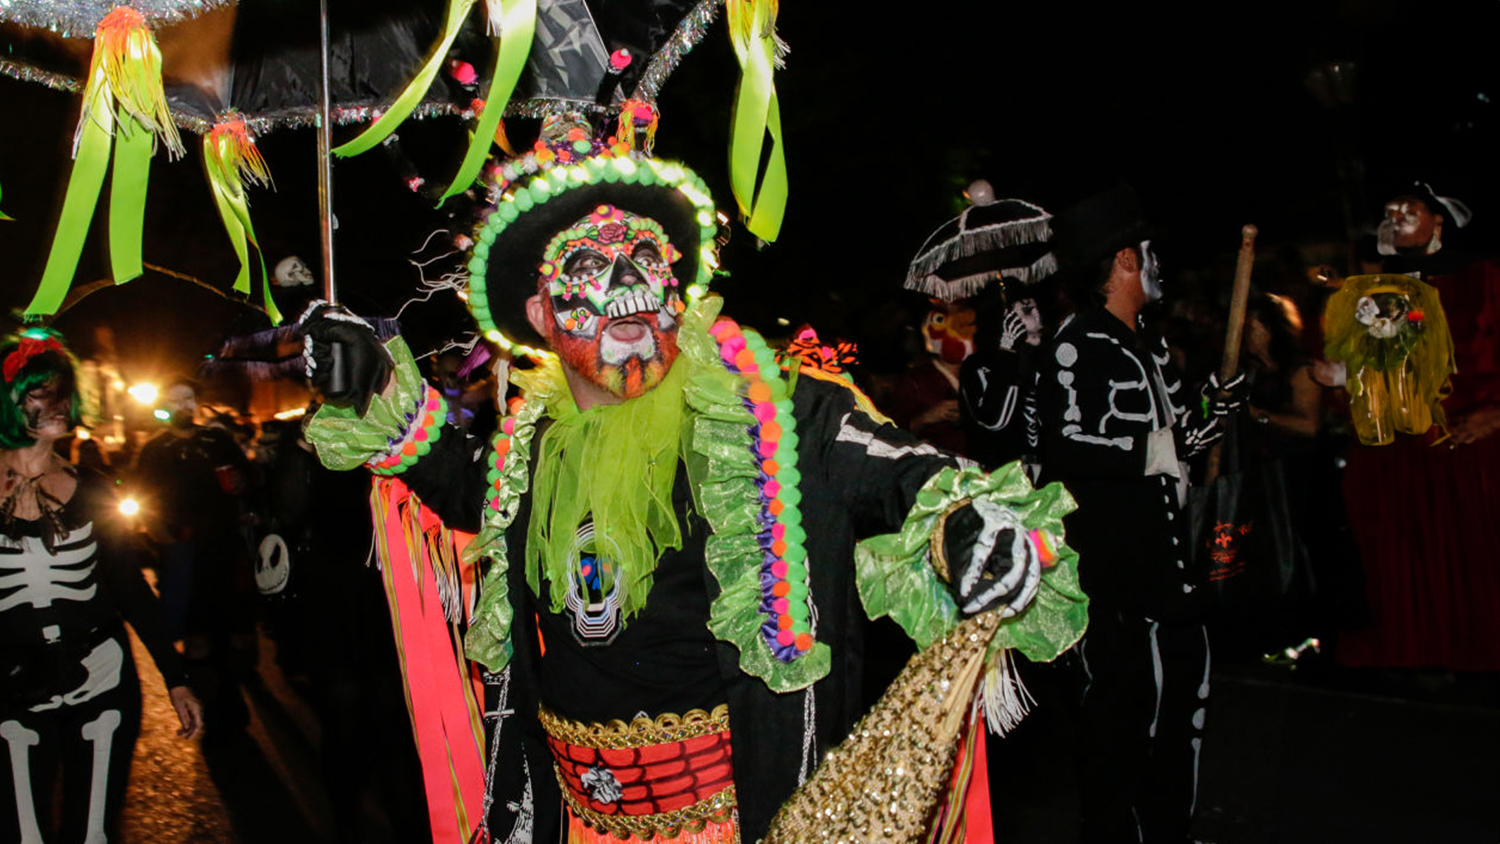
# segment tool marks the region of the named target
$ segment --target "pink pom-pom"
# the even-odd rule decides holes
[[[724,341],[724,348],[732,354],[736,354],[747,346],[745,339],[742,335],[737,334]]]
[[[764,484],[762,489],[765,496],[768,498],[774,499],[779,493],[781,489],[781,485],[776,479],[771,479]]]
[[[785,524],[779,522],[771,528],[771,534],[773,538],[779,540],[784,538],[786,528]]]
[[[620,48],[611,53],[610,58],[610,68],[617,73],[622,71],[628,67],[634,59],[631,54],[626,48]]]
[[[777,638],[778,643],[784,646],[790,646],[794,644],[796,639],[796,634],[790,629],[778,631]]]
[[[466,86],[473,85],[477,81],[478,75],[471,63],[455,59],[449,62],[449,74],[460,84]]]
[[[513,436],[515,427],[515,417],[506,417],[502,423],[502,429],[505,434],[509,436]]]
[[[767,422],[775,419],[776,410],[775,405],[769,402],[757,402],[754,406],[754,415],[757,420],[761,422]]]
[[[418,442],[424,442],[428,440],[429,436],[426,429],[418,429],[414,435],[414,440]]]
[[[768,440],[762,440],[758,447],[760,456],[764,458],[772,458],[776,453],[779,445],[776,441]]]
[[[771,565],[771,574],[778,579],[783,580],[786,578],[787,570],[787,563],[783,560],[778,560]]]

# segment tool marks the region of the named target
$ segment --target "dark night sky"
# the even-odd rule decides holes
[[[1500,140],[1491,4],[1381,1],[1163,5],[1154,10],[1058,3],[979,2],[893,6],[786,0],[779,29],[793,50],[778,85],[788,138],[791,199],[781,240],[761,252],[738,227],[725,259],[733,275],[719,283],[731,313],[770,330],[775,317],[857,335],[881,303],[913,301],[899,291],[905,265],[929,232],[959,210],[961,189],[973,178],[989,178],[1000,195],[1028,198],[1054,211],[1123,179],[1137,188],[1153,220],[1168,230],[1167,269],[1214,279],[1231,261],[1242,223],[1259,224],[1263,256],[1289,245],[1337,242],[1344,237],[1346,197],[1363,225],[1392,186],[1419,176],[1468,202],[1478,216],[1470,245],[1487,244],[1500,183],[1492,158]],[[0,276],[6,306],[22,306],[35,287],[66,178],[65,155],[76,113],[71,97],[0,77],[0,206],[19,221],[0,224]],[[405,256],[446,219],[402,186],[391,161],[374,153],[337,166],[340,290],[356,309],[392,313],[418,280]],[[123,355],[144,370],[182,367],[201,357],[220,334],[257,327],[255,314],[177,280],[149,277],[92,295],[57,324],[78,337],[100,319],[116,326]],[[727,187],[727,125],[735,73],[721,23],[666,86],[657,153],[682,159],[711,182],[722,209],[733,206]],[[232,254],[218,226],[195,151],[185,161],[154,163],[145,259],[228,286],[233,276]],[[261,141],[279,189],[252,193],[253,213],[271,262],[292,251],[314,260],[316,252],[313,138],[306,130],[282,132]],[[459,155],[463,132],[454,120],[438,120],[402,131],[403,146],[431,182]],[[1352,104],[1325,108],[1304,82],[1310,69],[1333,59],[1356,64]],[[458,308],[435,304],[407,311],[418,341],[434,341],[457,324]],[[80,278],[100,277],[100,249],[89,249]]]

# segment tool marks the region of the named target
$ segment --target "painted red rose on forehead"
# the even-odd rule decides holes
[[[599,229],[599,242],[607,244],[620,242],[624,240],[627,232],[625,226],[619,223],[612,222],[602,225]]]

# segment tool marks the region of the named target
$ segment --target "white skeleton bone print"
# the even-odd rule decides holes
[[[1149,368],[1134,351],[1109,334],[1102,332],[1086,332],[1082,340],[1113,345],[1115,354],[1107,356],[1091,355],[1081,356],[1078,348],[1068,341],[1060,342],[1053,352],[1057,363],[1056,381],[1064,390],[1067,400],[1061,432],[1065,437],[1085,444],[1112,447],[1128,452],[1136,446],[1132,432],[1145,424],[1152,431],[1170,430],[1185,414],[1186,408],[1177,401],[1182,385],[1178,377],[1167,378],[1163,373],[1170,361],[1164,346],[1156,353],[1151,353]],[[1085,430],[1083,423],[1085,416],[1079,402],[1079,373],[1073,369],[1081,358],[1094,361],[1102,359],[1128,361],[1133,370],[1128,376],[1119,372],[1104,374],[1102,378],[1083,379],[1097,385],[1101,384],[1108,390],[1102,401],[1103,412],[1093,415],[1097,422],[1096,430]]]
[[[97,546],[92,535],[92,522],[72,531],[54,544],[55,553],[49,553],[40,539],[33,537],[15,538],[0,536],[0,613],[27,604],[38,609],[49,607],[56,601],[88,601],[94,598],[97,587],[94,578],[94,558]]]

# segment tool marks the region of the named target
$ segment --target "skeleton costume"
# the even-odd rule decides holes
[[[976,311],[973,351],[964,358],[955,384],[962,418],[964,454],[989,470],[1036,452],[1032,349],[1040,338],[1040,318],[1026,286],[1040,283],[1057,269],[1047,242],[1051,236],[1051,215],[1037,205],[1018,199],[996,199],[991,185],[982,179],[971,184],[965,194],[972,206],[931,234],[909,266],[904,286],[944,302],[967,300]],[[899,399],[911,405],[924,396],[909,396],[898,390]],[[893,404],[893,418],[910,418],[897,412]]]
[[[1186,502],[1188,462],[1219,437],[1217,416],[1201,417],[1198,392],[1187,389],[1169,359],[1166,343],[1137,324],[1133,330],[1100,304],[1068,319],[1040,357],[1037,400],[1042,432],[1042,481],[1063,481],[1080,506],[1067,520],[1069,541],[1080,550],[1080,579],[1092,600],[1089,632],[1074,650],[1080,709],[1080,781],[1085,842],[1185,842],[1196,796],[1196,777],[1208,692],[1208,640],[1200,617]],[[1151,294],[1149,232],[1140,218],[1133,195],[1126,189],[1095,197],[1058,216],[1055,245],[1071,280],[1083,288],[1121,248],[1139,245],[1143,259],[1142,288]]]
[[[959,826],[970,780],[951,781],[955,754],[978,735],[971,717],[982,708],[1009,724],[1026,708],[1007,671],[1009,648],[1045,661],[1078,639],[1087,611],[1060,528],[1071,501],[1060,485],[1036,490],[1019,470],[988,475],[892,427],[849,382],[808,367],[785,372],[759,334],[718,316],[720,301],[705,294],[717,264],[717,211],[703,181],[687,168],[646,154],[654,113],[647,103],[630,102],[613,134],[565,107],[547,115],[532,149],[493,168],[492,211],[476,235],[466,299],[482,331],[533,364],[510,373],[520,390],[492,439],[479,443],[445,422],[445,401],[418,374],[400,337],[380,346],[352,313],[320,307],[305,318],[310,378],[327,400],[305,433],[331,468],[368,467],[379,476],[372,500],[383,536],[380,555],[407,659],[414,727],[424,760],[435,839],[600,842],[637,838],[655,842],[807,841],[815,829],[851,839],[923,840],[934,822]],[[893,617],[924,650],[858,731],[862,649],[858,614]],[[736,19],[759,4],[730,4],[730,31],[770,38],[769,19]],[[470,658],[490,672],[482,695],[467,682]],[[428,642],[411,637],[425,612],[440,623]],[[617,400],[575,402],[575,383]],[[351,377],[332,378],[334,341]],[[443,637],[455,626],[467,628],[458,652]],[[753,232],[761,209],[743,204]]]
[[[130,556],[109,483],[95,472],[82,471],[73,495],[61,504],[27,480],[17,483],[0,516],[0,735],[7,757],[0,771],[0,836],[24,844],[61,841],[105,842],[121,804],[139,726],[141,704],[139,682],[122,620],[129,621],[149,650],[170,688],[184,684],[184,671],[166,630],[160,607]],[[38,350],[23,346],[5,357],[7,390],[27,377],[19,374]],[[21,518],[14,513],[18,498],[35,495],[41,515],[36,519]],[[52,829],[54,784],[61,773],[61,830]],[[66,355],[64,348],[49,336],[50,352]]]

